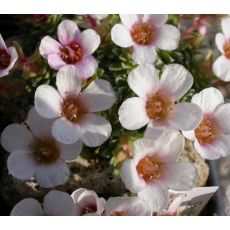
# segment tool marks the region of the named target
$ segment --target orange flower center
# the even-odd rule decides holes
[[[155,160],[152,156],[147,156],[143,158],[142,158],[137,165],[136,168],[139,176],[143,178],[146,182],[149,182],[155,179],[159,179],[160,177],[160,166]]]
[[[131,36],[134,42],[140,45],[147,45],[151,43],[153,41],[154,37],[154,29],[151,24],[145,23],[137,23],[133,25],[131,32]]]
[[[110,216],[126,216],[126,213],[122,211],[116,211],[112,213],[111,212]]]
[[[227,41],[224,45],[224,51],[226,58],[230,59],[230,41]]]
[[[2,49],[0,49],[0,69],[4,69],[6,68],[10,65],[10,61],[11,57],[7,52],[6,50]]]

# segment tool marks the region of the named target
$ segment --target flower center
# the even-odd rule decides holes
[[[147,45],[151,43],[153,41],[154,37],[154,29],[151,24],[145,23],[137,23],[133,25],[131,32],[131,36],[134,42],[140,45]]]
[[[62,106],[62,111],[61,115],[67,117],[65,118],[71,122],[78,123],[83,117],[86,112],[86,110],[82,103],[80,101],[79,97],[75,95],[68,95],[64,100]]]
[[[65,46],[65,47],[60,48],[60,52],[59,55],[62,59],[62,60],[68,64],[74,64],[80,61],[83,57],[83,51],[80,45],[76,42],[71,42],[70,44]]]
[[[173,104],[170,100],[165,97],[162,96],[158,94],[152,95],[154,96],[149,97],[146,103],[146,111],[148,116],[152,119],[157,120],[161,120],[167,117],[170,112],[172,109]]]
[[[60,154],[59,148],[58,147],[54,140],[48,138],[46,139],[40,140],[36,140],[32,145],[32,155],[36,162],[37,162],[40,164],[50,164],[54,162],[59,158]]]
[[[204,119],[198,127],[198,128],[195,129],[195,135],[200,144],[208,143],[212,143],[215,140],[218,133],[218,128],[216,123],[215,120],[214,120],[210,118],[204,118]]]
[[[83,213],[82,211],[82,215],[90,213],[95,213],[97,210],[97,205],[95,204],[89,204],[91,205],[86,205],[88,206],[84,207]]]
[[[159,179],[160,177],[160,166],[155,160],[152,156],[147,156],[143,158],[142,158],[137,165],[136,168],[139,175],[141,177],[147,182],[149,182],[155,179]]]
[[[6,50],[2,49],[0,49],[0,69],[4,69],[8,67],[10,64],[11,57],[7,52]]]
[[[224,45],[224,51],[226,58],[230,59],[230,41],[227,41]]]
[[[112,213],[111,212],[110,216],[126,216],[126,213],[122,211],[116,211]]]

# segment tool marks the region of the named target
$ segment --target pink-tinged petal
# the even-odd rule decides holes
[[[158,73],[156,69],[153,65],[149,64],[145,64],[147,65],[141,65],[136,68],[129,73],[128,80],[129,87],[140,97],[146,100],[148,97],[148,96],[152,95],[156,93],[159,87],[159,78]]]
[[[51,164],[45,165],[38,165],[36,169],[35,175],[37,182],[41,187],[45,188],[49,188],[61,185],[65,183],[68,180],[70,173],[69,169],[66,163],[62,160],[57,160],[57,161]]]
[[[27,198],[20,201],[20,202],[15,205],[10,214],[10,216],[43,216],[44,214],[40,204],[37,200],[31,198]]]
[[[16,50],[15,47],[9,47],[8,50],[9,55],[11,56],[10,64],[7,69],[10,69],[8,70],[12,69],[12,68],[15,64],[18,58],[18,55]]]
[[[104,211],[106,202],[107,201],[103,198],[99,198],[97,201],[97,213],[100,215],[102,215]]]
[[[113,42],[117,45],[121,47],[126,48],[132,46],[134,43],[131,36],[129,29],[125,26],[121,24],[118,24],[114,25],[111,31],[111,37]]]
[[[139,198],[143,199],[151,208],[151,213],[161,211],[167,208],[168,203],[169,199],[168,189],[164,185],[157,181],[153,181],[153,183],[145,188],[145,189],[141,191],[137,194]]]
[[[93,56],[91,55],[88,56],[82,59],[83,60],[76,64],[75,64],[77,75],[79,78],[83,79],[87,79],[91,77],[95,74],[96,71],[98,66],[97,62]]]
[[[187,138],[187,139],[191,141],[195,141],[195,137],[196,139],[194,130],[189,130],[191,131],[182,131],[183,136]]]
[[[21,180],[25,180],[29,179],[34,176],[36,169],[36,165],[35,161],[31,158],[30,153],[26,151],[22,151],[18,150],[19,151],[15,151],[10,154],[7,161],[7,165],[9,173],[10,174],[17,178]]]
[[[84,144],[90,147],[96,147],[101,145],[108,139],[111,134],[112,130],[112,128],[108,120],[107,121],[104,117],[98,116],[94,114],[86,114],[83,120],[84,121],[81,121],[80,125],[82,136],[81,138]]]
[[[86,107],[88,112],[98,112],[106,110],[112,107],[116,100],[116,96],[114,90],[113,90],[111,85],[108,81],[100,79],[94,81],[87,86],[87,87],[82,93],[80,98],[82,102]]]
[[[229,135],[225,135],[221,134],[223,135],[219,135],[216,141],[212,143],[208,144],[205,144],[201,145],[196,139],[194,143],[195,148],[200,155],[205,159],[212,160],[218,159],[221,157],[229,156],[230,154],[230,137]]]
[[[164,25],[158,29],[158,34],[157,39],[154,43],[157,47],[163,50],[174,50],[178,47],[180,39],[180,33],[178,29],[174,26],[170,25]]]
[[[75,40],[76,36],[76,35],[80,33],[79,29],[77,25],[74,21],[68,20],[63,20],[59,25],[57,31],[58,40],[64,45],[68,45],[70,43]]]
[[[221,24],[222,30],[224,34],[226,37],[230,37],[230,17],[226,17],[222,19]]]
[[[145,105],[146,107],[146,101],[141,98],[136,97],[132,97],[124,101],[119,109],[118,113],[119,115],[119,120],[123,127],[130,130],[135,130],[140,128],[146,125],[150,120],[150,119],[147,115]]]
[[[60,52],[60,48],[62,47],[61,44],[49,36],[45,36],[41,41],[39,48],[39,51],[42,57],[46,59],[48,59],[48,56],[51,54],[56,54]]]
[[[83,207],[80,206],[79,203],[79,198],[82,193],[83,195],[86,190],[87,192],[87,190],[83,188],[80,188],[76,190],[71,194],[72,199],[74,200],[75,206],[75,215],[77,216],[81,216],[84,210],[83,211]]]
[[[7,49],[7,48],[3,38],[1,34],[0,35],[0,49],[8,50]]]
[[[217,33],[215,38],[215,42],[218,49],[222,54],[224,54],[224,50],[223,47],[224,49],[225,39],[224,34],[220,33]]]
[[[154,127],[152,122],[150,121],[145,131],[144,136],[145,139],[149,139],[154,141],[155,140],[162,134],[163,130],[161,129],[157,129]]]
[[[170,205],[168,209],[168,213],[174,215],[175,215],[178,209],[182,203],[183,200],[182,195],[180,195],[174,199]]]
[[[217,58],[213,64],[213,71],[216,76],[222,80],[226,82],[230,81],[230,60],[228,59],[223,55],[221,55],[221,56]]]
[[[74,202],[70,195],[67,193],[55,190],[51,191],[45,196],[43,204],[44,208],[44,211],[45,215],[50,216],[73,216],[74,214]]]
[[[58,54],[49,54],[48,57],[48,63],[52,69],[57,70],[58,70],[63,67],[67,65]]]
[[[195,94],[192,98],[191,102],[196,104],[201,107],[201,108],[205,114],[210,114],[214,112],[215,110],[219,105],[224,103],[224,98],[222,94],[218,89],[211,87],[203,90],[199,93]]]
[[[56,84],[59,92],[63,98],[68,94],[79,94],[81,90],[81,86],[82,82],[80,78],[78,78],[77,72],[75,66],[72,65],[68,65],[60,69],[57,74],[56,79]]]
[[[95,52],[96,50],[99,46],[101,41],[100,37],[96,31],[92,29],[86,29],[88,30],[84,30],[79,36],[80,38],[80,42],[83,48],[84,52],[85,55],[89,55]]]
[[[119,15],[122,23],[123,24],[130,29],[131,29],[134,24],[138,22],[140,22],[140,19],[141,21],[143,16],[142,15],[134,14],[121,14]]]
[[[48,85],[42,85],[38,87],[35,93],[35,100],[34,102],[36,111],[43,117],[49,119],[59,117],[61,113],[61,109],[62,99],[60,95],[55,88],[52,87]]]
[[[106,18],[106,16],[107,18],[109,14],[90,14],[91,17],[97,20],[102,20]]]
[[[197,128],[203,119],[203,112],[199,106],[195,104],[191,103],[178,103],[180,104],[175,104],[168,120],[169,123],[174,130],[178,130],[187,131]]]
[[[166,23],[167,19],[168,19],[168,15],[166,14],[144,14],[143,21],[145,23],[150,23],[155,27],[159,27]]]
[[[173,162],[169,163],[163,164],[161,166],[161,172],[160,181],[168,188],[179,191],[183,191],[192,189],[195,186],[197,178],[197,170],[191,163],[183,162]]]
[[[137,172],[136,167],[134,160],[126,160],[122,165],[120,173],[121,178],[125,185],[125,187],[133,193],[135,193],[139,192],[145,188],[146,186],[146,184],[144,180],[140,178]]]
[[[160,90],[173,100],[175,101],[181,98],[192,86],[193,82],[193,78],[189,71],[185,69],[182,65],[176,64],[171,64],[166,66],[161,77],[160,82]]]
[[[30,146],[34,139],[31,133],[28,129],[23,126],[19,124],[11,124],[4,129],[1,135],[1,144],[6,151],[11,152],[18,150],[25,150],[29,151],[30,150]]]
[[[73,123],[69,121],[63,117],[60,118],[59,118],[53,123],[52,130],[52,134],[55,139],[61,143],[66,144],[72,144],[79,140],[82,134],[79,126],[77,123]]]
[[[154,62],[156,59],[157,54],[154,46],[151,45],[147,46],[139,45],[135,44],[133,47],[132,56],[133,60],[138,64],[154,63]]]

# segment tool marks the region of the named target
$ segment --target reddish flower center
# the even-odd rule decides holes
[[[89,204],[91,205],[86,205],[88,206],[84,207],[82,214],[82,215],[90,213],[95,213],[97,210],[97,205],[95,204]]]
[[[172,109],[173,104],[170,100],[163,96],[158,94],[152,95],[154,96],[149,97],[146,103],[146,111],[148,116],[152,119],[157,120],[161,120],[167,117]]]
[[[151,24],[145,23],[137,23],[133,25],[131,32],[131,36],[134,42],[140,45],[147,45],[151,43],[153,41],[154,37],[154,29]]]
[[[40,164],[50,164],[56,161],[60,156],[60,152],[58,147],[55,141],[51,139],[47,138],[46,139],[40,140],[36,140],[32,145],[32,156],[36,162],[37,162]]]
[[[203,120],[198,127],[198,128],[195,129],[195,135],[200,144],[211,143],[215,140],[218,133],[218,129],[217,124],[215,120],[210,118],[204,118]]]
[[[116,211],[112,213],[111,212],[110,216],[126,216],[126,213],[123,211]]]
[[[70,44],[65,46],[65,47],[60,48],[60,52],[59,55],[62,59],[62,60],[68,64],[74,64],[82,60],[83,56],[83,50],[80,45],[76,42],[71,42]]]
[[[160,166],[155,160],[152,156],[147,156],[143,158],[137,163],[136,169],[138,173],[139,176],[143,178],[146,182],[149,182],[155,179],[159,179],[160,177]]]
[[[3,69],[7,68],[10,64],[11,57],[5,49],[0,49],[0,69]]]
[[[226,58],[230,59],[230,41],[227,41],[224,45],[224,51]]]

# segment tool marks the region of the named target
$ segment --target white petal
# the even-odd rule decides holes
[[[36,111],[43,117],[49,119],[59,117],[61,112],[61,107],[62,99],[57,90],[52,87],[48,85],[42,85],[38,87],[35,93],[35,100],[34,102]]]
[[[223,34],[221,33],[217,33],[215,38],[215,42],[218,49],[223,55],[224,53],[224,48],[223,50],[225,42],[225,38]]]
[[[80,123],[81,133],[82,131],[82,136],[81,138],[84,144],[90,147],[94,147],[102,145],[109,137],[111,135],[112,129],[112,128],[109,122],[104,118],[100,116],[98,116],[94,114],[86,114],[83,121]]]
[[[59,40],[62,44],[66,45],[70,43],[75,40],[77,34],[80,32],[78,28],[76,23],[74,21],[68,20],[63,20],[59,25],[57,31],[57,35]]]
[[[125,185],[125,187],[133,193],[136,193],[144,189],[146,185],[145,181],[139,177],[139,176],[137,173],[136,166],[134,160],[126,160],[122,165],[120,173],[121,178]]]
[[[160,82],[160,90],[161,90],[167,94],[171,99],[175,101],[181,98],[192,86],[193,82],[193,78],[189,71],[185,69],[182,65],[176,64],[171,64],[166,66],[161,77]]]
[[[201,108],[205,114],[210,114],[214,112],[214,111],[219,105],[224,103],[224,98],[222,94],[218,89],[211,87],[203,90],[199,93],[195,94],[192,98],[191,102],[196,104],[201,107]]]
[[[68,167],[66,163],[62,160],[57,160],[57,161],[51,164],[45,165],[40,165],[36,168],[36,172],[35,174],[37,182],[40,186],[45,188],[49,188],[61,185],[65,183],[68,180],[70,172]]]
[[[82,93],[80,98],[83,103],[87,108],[88,113],[89,112],[98,112],[106,110],[112,107],[113,104],[115,103],[116,97],[115,93],[111,85],[108,81],[100,79],[96,80],[91,83],[87,87]]]
[[[146,113],[146,107],[145,109],[146,103],[144,99],[136,97],[132,97],[124,101],[119,109],[118,113],[119,115],[119,120],[123,127],[130,130],[135,130],[140,128],[146,125],[149,121],[150,120]]]
[[[157,92],[159,85],[159,78],[158,73],[154,66],[150,64],[145,64],[147,65],[141,65],[136,68],[129,73],[128,80],[129,87],[140,97],[144,99],[147,99],[147,97]]]
[[[163,164],[161,166],[161,174],[160,179],[162,183],[169,188],[174,190],[181,191],[189,190],[193,188],[195,186],[197,177],[197,170],[191,163],[183,162],[174,162]]]
[[[159,48],[165,50],[173,50],[177,48],[179,44],[180,38],[180,33],[178,29],[174,26],[170,25],[164,25],[158,29],[158,35],[157,40],[153,43]]]
[[[154,62],[156,59],[157,54],[154,46],[150,45],[142,46],[144,45],[139,45],[135,44],[133,47],[132,56],[133,60],[138,64],[154,63]]]
[[[11,124],[4,129],[1,135],[1,144],[6,151],[11,152],[18,150],[30,150],[30,145],[33,141],[34,139],[31,133],[28,129],[23,126],[19,124]]]
[[[151,208],[151,213],[161,211],[165,209],[166,209],[167,205],[168,205],[169,197],[168,191],[166,187],[164,185],[157,181],[154,181],[152,185],[151,183],[151,186],[148,186],[143,190],[137,194],[139,198],[143,199]]]
[[[7,165],[9,173],[10,174],[19,179],[24,180],[30,179],[30,178],[34,176],[36,168],[36,164],[34,160],[31,157],[29,152],[23,151],[18,151],[20,150],[16,151],[15,151],[10,154],[7,161]]]
[[[55,190],[54,190],[52,191],[51,191],[45,196],[43,204],[44,208],[44,213],[49,216],[73,216],[74,214],[74,202],[70,195],[67,193]]]
[[[163,131],[162,129],[158,129],[154,127],[152,122],[150,121],[145,131],[144,136],[145,139],[155,140],[161,135]]]
[[[229,38],[230,36],[230,17],[226,17],[222,19],[221,24],[222,29],[225,36]]]
[[[119,15],[122,23],[123,24],[130,29],[131,29],[133,25],[139,21],[142,16],[137,14],[121,14]]]
[[[90,14],[91,17],[97,20],[102,20],[106,18],[107,16],[108,18],[108,14]]]
[[[7,48],[3,38],[1,34],[0,35],[0,49],[7,50]]]
[[[10,216],[43,216],[44,214],[42,209],[41,206],[37,200],[31,198],[27,198],[20,201],[20,202],[16,204],[10,214]]]
[[[215,62],[213,64],[213,71],[216,76],[222,80],[227,82],[230,81],[230,60],[228,59],[223,55],[221,55],[221,56],[217,58]]]
[[[85,30],[79,35],[80,37],[81,44],[83,48],[84,52],[85,55],[89,55],[95,52],[98,47],[99,47],[101,39],[100,38],[100,37],[96,31],[92,29],[88,29],[86,30]]]
[[[127,48],[128,47],[132,46],[134,43],[130,34],[130,33],[129,29],[125,26],[121,24],[118,24],[114,25],[111,31],[111,37],[113,42],[117,45],[121,47]]]
[[[191,141],[195,141],[195,137],[196,139],[194,130],[190,130],[192,131],[182,131],[183,136],[187,138],[187,139]]]
[[[201,122],[203,119],[203,113],[201,109],[198,105],[192,103],[188,103],[184,102],[186,103],[181,103],[174,105],[173,109],[168,120],[168,121],[173,129],[174,127],[174,130],[178,130],[187,131],[192,130],[198,127],[198,126]]]
[[[55,54],[49,54],[48,57],[48,63],[52,69],[57,70],[58,70],[63,67],[67,65],[58,54],[54,53]]]
[[[59,118],[53,123],[52,130],[52,134],[55,139],[60,142],[64,144],[72,144],[79,140],[80,136],[81,138],[81,133],[79,125],[77,123],[73,123],[69,121],[63,117],[60,118]]]
[[[73,65],[69,65],[60,69],[57,74],[56,79],[56,83],[58,90],[62,97],[65,97],[67,93],[68,94],[79,94],[81,90],[81,86],[82,82],[80,78],[78,78],[77,72],[75,67]]]
[[[228,201],[230,202],[230,185],[228,185],[226,189],[226,193]]]
[[[12,69],[18,59],[18,55],[16,50],[15,47],[9,47],[8,49],[8,53],[9,53],[11,57],[10,61],[10,65],[6,68],[9,70]]]
[[[143,22],[145,23],[149,23],[148,22],[152,24],[155,27],[159,27],[166,23],[167,19],[168,19],[168,15],[166,14],[145,14],[143,18]]]

